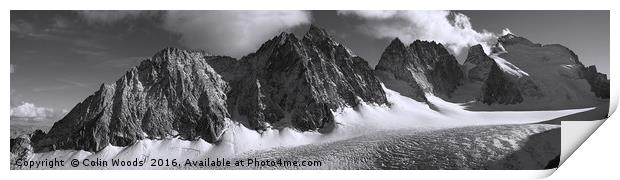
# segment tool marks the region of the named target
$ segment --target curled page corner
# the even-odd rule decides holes
[[[601,120],[587,121],[562,121],[561,140],[561,152],[560,161],[559,165],[561,166],[589,137],[607,120],[606,119]]]
[[[620,98],[620,96],[619,91],[611,91],[610,94],[610,99],[609,103],[610,103],[608,115],[609,118],[617,109]],[[615,82],[611,82],[611,87],[613,88],[618,86],[618,83],[614,81]]]

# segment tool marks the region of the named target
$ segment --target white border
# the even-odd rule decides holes
[[[492,0],[474,0],[456,1],[438,0],[424,1],[402,0],[383,0],[379,1],[361,0],[343,1],[331,0],[310,0],[302,1],[280,0],[239,0],[217,1],[150,0],[140,1],[116,0],[97,1],[69,0],[40,1],[30,0],[3,2],[2,24],[6,27],[0,29],[2,35],[2,49],[5,61],[9,61],[10,57],[10,41],[9,34],[10,15],[9,10],[26,9],[126,9],[264,9],[268,10],[279,9],[308,9],[312,10],[333,9],[343,10],[354,9],[409,9],[414,10],[435,9],[481,9],[500,10],[535,9],[539,10],[554,9],[607,10],[611,9],[611,22],[618,21],[617,6],[613,6],[612,1],[595,0],[567,1],[519,0],[508,1]],[[123,179],[127,178],[138,179],[172,179],[189,178],[193,179],[230,178],[262,178],[291,179],[321,179],[335,177],[351,179],[367,178],[378,179],[396,178],[405,179],[417,178],[448,179],[468,179],[472,178],[481,179],[517,179],[544,177],[553,171],[394,171],[233,171],[98,171],[9,171],[9,156],[5,155],[1,157],[5,168],[3,173],[8,174],[9,179],[17,178],[22,179],[63,179],[76,178],[93,179]],[[620,125],[616,114],[588,139],[582,147],[569,158],[551,178],[556,179],[591,179],[617,177],[616,168],[620,160],[616,154],[619,148],[618,141]],[[2,145],[5,150],[9,149],[9,110],[10,88],[6,87],[1,90],[1,102],[5,102],[0,109],[1,117],[5,117],[4,128],[0,128],[4,141]],[[5,62],[0,78],[2,84],[9,86],[10,82],[9,63]],[[612,81],[620,78],[616,72],[618,65],[618,61],[611,61],[610,73]],[[616,105],[618,98],[618,83],[612,82],[612,98]],[[618,36],[612,33],[610,49],[617,49]],[[618,32],[617,23],[611,23],[611,32]],[[612,51],[611,59],[617,59],[619,53]]]

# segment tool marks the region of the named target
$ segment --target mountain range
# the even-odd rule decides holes
[[[97,152],[109,145],[128,146],[141,139],[157,139],[176,137],[187,140],[202,140],[217,144],[227,129],[228,124],[239,123],[250,129],[260,132],[265,130],[289,128],[301,131],[315,131],[328,134],[336,125],[333,112],[341,108],[356,107],[362,103],[389,106],[383,86],[417,101],[433,106],[427,99],[431,97],[438,97],[451,102],[465,103],[480,110],[493,110],[499,107],[521,109],[525,107],[535,110],[546,109],[558,110],[562,109],[592,107],[610,97],[609,80],[605,74],[597,72],[596,67],[583,65],[574,52],[562,45],[541,45],[512,34],[500,36],[490,52],[485,52],[481,45],[470,46],[466,60],[462,65],[441,43],[417,40],[407,45],[396,37],[386,48],[374,70],[365,60],[337,41],[324,29],[313,25],[301,39],[290,33],[281,33],[266,42],[255,52],[238,59],[226,56],[212,55],[204,51],[167,48],[161,50],[128,71],[114,83],[104,84],[95,92],[77,105],[64,117],[53,125],[49,132],[37,131],[30,136],[11,139],[11,153],[23,151],[43,152],[64,149],[73,149]]]

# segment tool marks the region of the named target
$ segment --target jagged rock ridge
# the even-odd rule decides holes
[[[481,101],[486,104],[491,104],[495,103],[504,104],[509,104],[522,103],[523,99],[522,95],[519,89],[512,80],[506,77],[506,75],[499,67],[496,63],[492,63],[487,77],[483,84],[482,89]]]
[[[472,81],[485,82],[490,72],[493,65],[496,65],[495,61],[487,55],[484,51],[482,46],[480,44],[473,46],[469,49],[466,60],[465,60],[463,65],[465,74],[468,79]]]
[[[582,65],[581,75],[588,81],[592,92],[598,97],[604,99],[609,99],[610,97],[610,81],[605,74],[601,73],[597,71],[596,66],[593,65],[586,67]]]
[[[47,135],[41,140],[35,142],[35,150],[42,151],[60,149],[78,149],[92,151],[98,151],[109,145],[126,146],[145,138],[161,138],[167,136],[179,136],[185,139],[196,139],[201,138],[209,142],[216,142],[223,131],[225,126],[225,119],[229,117],[225,102],[226,98],[227,84],[206,62],[204,52],[183,50],[172,48],[167,48],[162,50],[149,59],[145,60],[138,66],[133,68],[113,84],[103,84],[99,90],[74,107],[65,117],[55,123]]]
[[[477,98],[482,102],[486,104],[492,104],[496,103],[501,104],[512,104],[521,103],[523,99],[521,88],[517,86],[520,78],[528,78],[526,77],[515,77],[501,69],[496,61],[485,53],[482,46],[480,44],[470,47],[467,57],[463,65],[464,71],[468,80],[472,83],[481,83],[480,95]]]
[[[327,31],[312,25],[309,30],[302,39],[296,38],[293,34],[283,33],[266,42],[255,52],[239,60],[227,58],[215,58],[208,60],[215,68],[233,87],[228,96],[229,109],[234,119],[243,123],[250,128],[260,130],[270,127],[290,127],[305,131],[311,130],[328,131],[334,126],[334,119],[332,111],[344,107],[355,107],[362,101],[368,103],[387,104],[385,94],[379,82],[374,76],[367,62],[360,57],[354,55],[345,47],[334,40]]]
[[[416,40],[407,47],[396,37],[385,50],[382,55],[379,62],[375,68],[375,73],[385,84],[387,88],[392,89],[404,95],[419,101],[426,101],[425,93],[431,93],[440,97],[450,97],[451,93],[462,83],[463,75],[460,65],[457,61],[454,56],[449,53],[441,43],[422,41]]]

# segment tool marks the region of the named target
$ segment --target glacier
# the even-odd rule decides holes
[[[537,123],[590,110],[594,108],[573,109],[556,111],[467,111],[464,104],[448,102],[429,94],[428,99],[433,108],[422,102],[416,101],[384,87],[390,105],[380,105],[363,102],[356,107],[341,108],[333,112],[337,123],[336,128],[331,133],[321,133],[314,131],[301,132],[290,128],[270,129],[263,131],[256,131],[229,120],[221,141],[214,143],[207,142],[202,139],[191,141],[170,137],[159,140],[145,139],[127,147],[109,146],[98,152],[91,152],[80,150],[59,150],[34,154],[28,160],[63,159],[101,159],[105,160],[118,159],[126,160],[159,158],[170,159],[179,159],[230,158],[258,157],[265,158],[317,158],[316,153],[310,153],[311,149],[320,149],[322,154],[335,151],[343,154],[333,154],[328,158],[320,158],[326,165],[317,169],[394,169],[396,165],[367,163],[361,162],[350,163],[348,158],[358,158],[363,156],[349,153],[343,153],[341,149],[347,149],[353,152],[369,150],[371,154],[382,152],[376,149],[378,141],[385,148],[397,148],[405,143],[424,144],[431,147],[453,146],[454,138],[467,138],[458,146],[469,147],[473,145],[482,146],[492,146],[482,148],[494,155],[483,162],[498,161],[502,158],[519,151],[530,136],[559,129],[560,125],[541,124]],[[472,162],[452,162],[457,166],[440,168],[475,169],[479,168],[492,169],[498,165],[485,165],[475,164],[483,161],[479,156],[475,162],[470,158],[476,155],[463,152],[462,148],[453,148],[454,153],[469,157],[462,160]],[[183,167],[157,167],[144,166],[140,167],[79,167],[85,169],[163,169]],[[416,166],[420,163],[412,163],[411,166],[403,166],[399,168],[432,168],[437,166]],[[396,153],[382,158],[396,158],[404,155]],[[57,169],[76,169],[66,165]],[[544,151],[556,151],[554,145]],[[389,162],[385,159],[379,158],[374,161]],[[548,139],[550,143],[560,139]],[[342,160],[331,156],[342,156]],[[399,143],[385,143],[390,141],[396,141]],[[441,140],[441,142],[430,142],[426,140],[436,141]],[[440,159],[436,163],[442,163]],[[407,137],[417,137],[412,139]],[[473,163],[469,165],[462,164]]]

